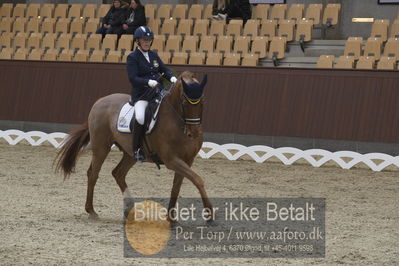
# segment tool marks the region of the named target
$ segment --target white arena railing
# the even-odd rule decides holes
[[[202,148],[198,154],[201,158],[208,159],[213,157],[221,153],[227,160],[236,160],[244,156],[252,158],[256,163],[262,163],[274,157],[281,161],[284,165],[291,165],[297,161],[302,159],[314,167],[319,167],[329,162],[334,162],[340,167],[344,169],[351,169],[361,162],[374,171],[380,171],[390,166],[394,166],[399,169],[399,156],[393,156],[381,153],[374,153],[362,154],[350,151],[345,151],[331,152],[326,150],[318,149],[301,150],[296,148],[287,147],[275,148],[259,145],[251,146],[247,147],[239,144],[225,144],[221,145],[209,142],[204,142]],[[68,134],[58,132],[50,134],[38,131],[25,132],[17,130],[0,130],[0,139],[4,139],[9,145],[15,145],[22,141],[26,141],[33,146],[39,146],[46,142],[57,148],[61,146],[63,140]]]

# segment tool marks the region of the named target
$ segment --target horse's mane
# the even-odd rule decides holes
[[[194,73],[193,73],[189,71],[184,71],[184,73],[183,71],[179,77],[180,78],[184,78],[184,79],[189,81],[190,82],[194,81],[198,82],[194,77]]]

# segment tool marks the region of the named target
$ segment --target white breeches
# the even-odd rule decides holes
[[[145,111],[148,104],[148,101],[140,100],[136,102],[134,107],[135,109],[135,115],[136,119],[139,124],[144,125],[145,119]]]

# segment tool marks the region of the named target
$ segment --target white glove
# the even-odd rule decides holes
[[[150,88],[155,88],[158,84],[158,82],[154,80],[151,80],[151,78],[148,82],[148,86],[152,87]]]
[[[172,83],[176,83],[177,82],[177,78],[174,76],[173,75],[170,79],[170,80]]]

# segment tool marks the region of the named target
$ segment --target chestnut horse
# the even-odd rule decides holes
[[[175,172],[169,205],[169,210],[175,206],[182,183],[184,177],[188,178],[199,190],[204,206],[212,216],[212,207],[204,187],[204,180],[190,168],[203,143],[203,138],[201,126],[201,122],[203,103],[203,89],[207,81],[206,75],[200,84],[195,78],[193,73],[187,71],[182,73],[177,82],[169,91],[163,100],[159,110],[159,118],[152,132],[145,136],[148,145],[144,145],[146,156],[150,160],[148,148],[157,154],[167,168]],[[136,162],[132,155],[132,135],[119,133],[116,128],[119,110],[131,97],[126,94],[112,94],[98,100],[93,106],[88,117],[88,121],[70,132],[56,158],[57,162],[56,170],[62,170],[66,179],[73,171],[80,151],[89,144],[92,150],[92,158],[90,166],[87,172],[88,182],[85,209],[92,219],[98,217],[93,206],[93,197],[94,189],[101,167],[114,143],[123,153],[123,157],[117,166],[113,169],[112,173],[124,197],[131,197],[125,179],[129,170]]]

